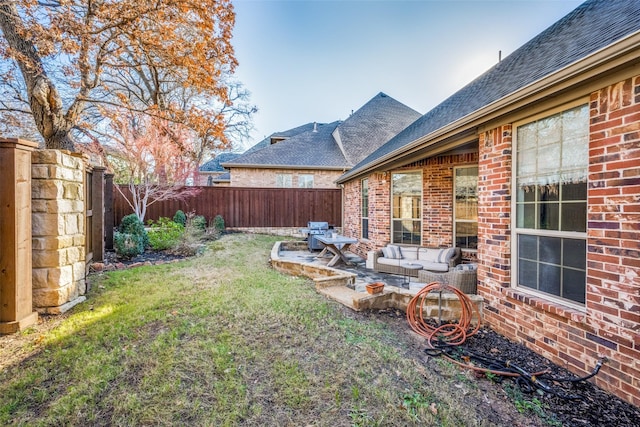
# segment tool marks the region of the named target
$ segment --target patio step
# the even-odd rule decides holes
[[[356,292],[356,291],[345,286],[332,286],[326,288],[316,289],[319,293],[333,300],[353,309],[355,309],[353,302],[355,296],[357,298],[362,296],[362,293]]]

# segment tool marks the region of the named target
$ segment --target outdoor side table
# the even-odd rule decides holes
[[[408,285],[410,282],[410,273],[408,272],[413,271],[422,270],[423,268],[424,267],[420,264],[414,263],[402,263],[399,265],[403,268],[404,272],[405,279],[404,280],[403,285]]]

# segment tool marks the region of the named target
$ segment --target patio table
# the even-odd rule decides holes
[[[326,266],[332,267],[340,260],[347,265],[351,264],[344,254],[351,244],[357,243],[357,239],[335,234],[334,237],[322,236],[318,235],[314,236],[317,241],[321,242],[324,246],[324,248],[318,256],[318,258],[329,252],[333,254],[333,257]]]

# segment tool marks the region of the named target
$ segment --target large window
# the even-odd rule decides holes
[[[395,243],[420,245],[421,241],[421,231],[422,177],[421,172],[404,172],[402,173],[392,173],[391,179],[392,207],[392,242]]]
[[[478,206],[477,188],[478,186],[478,167],[460,167],[454,169],[454,193],[455,197],[454,214],[454,239],[456,247],[477,250],[477,238],[478,222],[477,218]]]
[[[587,177],[589,120],[587,104],[577,107],[518,126],[516,136],[516,160],[515,183],[516,187],[515,250],[517,257],[517,285],[580,303],[585,303],[586,283]]]
[[[277,174],[276,177],[276,187],[281,188],[291,188],[292,186],[292,175],[290,174]]]
[[[368,179],[363,179],[361,182],[361,237],[364,239],[368,239],[369,235],[369,206],[368,183]]]
[[[298,187],[301,188],[313,188],[314,184],[314,175],[310,174],[300,174],[298,177]]]

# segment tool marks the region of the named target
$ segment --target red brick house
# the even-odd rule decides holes
[[[391,242],[429,246],[460,246],[467,260],[478,262],[478,292],[484,299],[484,321],[494,329],[580,375],[591,371],[600,358],[608,360],[594,380],[597,385],[636,405],[640,405],[640,3],[634,0],[589,0],[409,126],[338,179],[344,187],[344,234],[360,239],[353,249],[365,258],[367,252]]]

